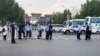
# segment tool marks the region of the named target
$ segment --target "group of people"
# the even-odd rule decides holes
[[[51,24],[52,23],[47,23],[45,27],[45,28],[44,30],[41,24],[40,23],[37,27],[37,29],[39,33],[37,37],[37,39],[41,39],[42,35],[42,31],[45,30],[46,34],[45,36],[47,41],[48,40],[50,39],[51,41],[52,37],[52,28],[53,28]]]
[[[10,30],[11,34],[11,43],[16,43],[15,38],[16,36],[17,38],[16,34],[17,35],[16,33],[18,33],[18,39],[21,40],[22,38],[22,33],[23,35],[24,40],[25,39],[29,39],[27,38],[31,39],[32,37],[32,30],[33,28],[31,24],[29,23],[28,23],[25,25],[24,25],[20,23],[18,25],[14,22],[12,23],[11,24],[9,28],[7,25],[4,25],[2,30],[3,32],[3,40],[4,40],[8,39],[6,38],[8,33],[8,28]],[[45,31],[45,39],[47,40],[51,40],[52,39],[52,35],[53,25],[52,27],[51,23],[47,23],[45,26],[45,27],[44,29],[42,24],[38,24],[37,27],[38,34],[37,39],[41,39],[42,35],[42,32]],[[92,27],[90,23],[89,26],[87,23],[86,26],[86,35],[85,33],[86,37],[85,40],[90,40],[91,38]],[[80,39],[81,31],[81,27],[82,26],[78,25],[77,34],[77,39],[80,40],[81,38]]]
[[[33,28],[31,24],[29,23],[25,24],[27,25],[21,24],[22,23],[17,24],[14,22],[12,22],[8,28],[8,25],[5,24],[3,27],[2,32],[3,30],[3,40],[4,40],[8,39],[6,38],[8,34],[9,31],[11,34],[11,43],[16,43],[15,38],[15,37],[18,37],[19,40],[23,39],[21,38],[27,39],[31,39],[32,37],[32,32]],[[52,25],[48,23],[47,23],[45,27],[45,29],[43,29],[42,24],[38,24],[37,26],[37,30],[39,33],[37,37],[37,39],[41,39],[43,30],[45,30],[46,34],[45,38],[46,36],[46,40],[50,39],[51,41],[52,37]],[[23,38],[22,36],[23,34]],[[17,35],[18,35],[19,36],[17,36]]]
[[[4,40],[8,39],[6,38],[9,32],[10,34],[11,32],[11,43],[16,43],[15,38],[15,36],[16,38],[18,34],[18,39],[21,40],[22,39],[22,35],[23,33],[23,38],[27,39],[27,38],[31,39],[32,35],[32,25],[29,23],[28,23],[25,25],[24,25],[20,23],[18,25],[14,22],[12,22],[9,27],[7,24],[4,25],[2,30],[3,34],[3,40]]]
[[[90,23],[88,26],[87,22],[85,28],[86,26],[85,30],[86,28],[85,35],[85,40],[90,40],[91,38],[92,31],[92,27]],[[83,28],[79,25],[78,24],[77,35],[77,39],[80,40],[82,39],[80,37],[81,33],[81,28]]]

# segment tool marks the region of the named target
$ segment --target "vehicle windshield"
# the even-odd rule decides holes
[[[93,23],[100,23],[100,18],[91,18],[90,22]]]

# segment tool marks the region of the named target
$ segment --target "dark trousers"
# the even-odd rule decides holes
[[[8,35],[3,35],[3,40],[6,40],[6,36]]]
[[[86,31],[86,36],[85,40],[89,39],[90,35],[89,36],[89,31]]]
[[[50,39],[49,38],[49,31],[46,31],[46,40]]]
[[[80,36],[81,33],[77,31],[77,39],[81,39]]]
[[[16,43],[15,40],[15,33],[13,31],[11,35],[12,36],[11,41],[11,43]]]
[[[38,40],[42,35],[42,31],[41,30],[37,31],[39,32],[38,36]]]
[[[51,41],[52,37],[52,32],[49,32],[49,38]]]
[[[27,37],[31,38],[32,32],[30,31],[26,31],[26,39]]]
[[[92,32],[90,30],[89,32],[89,39],[91,39],[91,36]]]
[[[22,33],[24,38],[25,38],[25,32],[24,31],[20,31],[18,32],[19,34],[18,33],[19,37],[18,39],[23,39],[21,37]]]

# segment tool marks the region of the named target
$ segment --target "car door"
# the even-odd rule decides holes
[[[74,27],[73,25],[71,29],[74,31],[72,32],[76,32],[78,28],[78,25],[74,25]]]

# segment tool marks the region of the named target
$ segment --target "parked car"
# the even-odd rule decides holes
[[[78,28],[77,24],[76,26],[74,25],[75,26],[65,27],[61,30],[64,34],[76,33],[76,32]],[[85,28],[83,27],[81,27],[81,33],[84,34],[85,32]]]
[[[59,32],[63,29],[61,28],[64,28],[63,24],[52,24],[53,28],[53,32]]]
[[[85,29],[84,25],[85,19],[74,19],[65,21],[64,22],[63,24],[66,26],[61,30],[64,34],[76,33],[77,29],[78,29],[78,25],[81,25],[82,26],[81,33],[84,34],[85,33]]]

